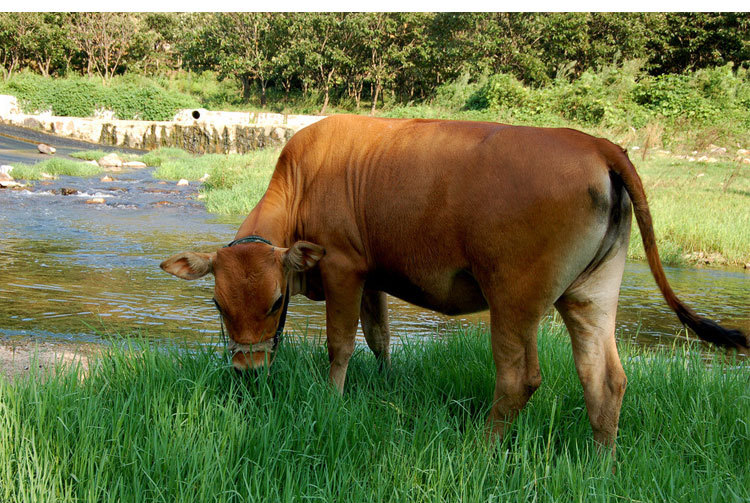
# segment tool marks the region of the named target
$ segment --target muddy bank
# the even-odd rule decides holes
[[[4,378],[11,380],[27,375],[34,374],[42,377],[54,371],[61,365],[66,366],[80,365],[81,370],[86,373],[91,359],[100,353],[100,349],[90,344],[74,343],[62,344],[58,342],[43,342],[28,340],[0,340],[0,379]]]

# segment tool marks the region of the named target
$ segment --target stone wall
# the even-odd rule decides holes
[[[241,112],[220,112],[201,109],[179,111],[173,121],[148,121],[95,118],[60,117],[49,114],[28,115],[21,113],[14,96],[0,95],[0,121],[7,124],[24,127],[75,139],[106,145],[150,150],[160,147],[178,147],[193,153],[242,153],[269,146],[280,146],[286,143],[296,131],[323,118],[323,116],[312,116]]]

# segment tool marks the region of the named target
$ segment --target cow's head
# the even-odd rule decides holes
[[[234,367],[241,370],[269,365],[273,358],[274,345],[273,341],[284,310],[287,292],[291,293],[287,288],[294,274],[306,271],[315,266],[325,253],[324,248],[308,242],[300,241],[289,248],[278,248],[262,242],[250,242],[222,248],[212,253],[184,252],[173,256],[161,263],[161,268],[182,279],[193,280],[211,273],[215,276],[215,289],[214,300],[224,321],[230,340],[228,346],[231,352]]]

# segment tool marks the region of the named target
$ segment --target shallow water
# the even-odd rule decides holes
[[[182,187],[154,180],[149,170],[112,174],[116,182],[100,182],[99,177],[87,179],[64,177],[54,181],[38,182],[27,190],[0,190],[0,227],[4,235],[0,243],[0,339],[70,342],[96,342],[135,332],[156,340],[185,339],[199,343],[218,341],[218,317],[212,302],[211,279],[188,282],[167,275],[157,266],[164,258],[182,250],[211,250],[232,240],[241,219],[221,219],[207,214],[198,198],[197,185]],[[669,279],[678,296],[699,312],[729,326],[750,329],[750,274],[744,271],[690,268],[666,268]],[[666,306],[645,263],[627,264],[618,313],[618,337],[647,345],[671,345],[681,327],[675,316]],[[456,317],[444,316],[389,298],[390,314],[394,334],[403,337],[432,337],[454,324],[488,323],[488,313]],[[323,305],[298,296],[290,304],[287,327],[319,335],[326,325]],[[70,187],[81,192],[77,195],[61,196],[60,189]],[[93,197],[104,198],[105,204],[86,204]]]

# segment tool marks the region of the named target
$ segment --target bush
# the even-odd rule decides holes
[[[113,86],[105,92],[105,107],[114,111],[117,119],[164,120],[171,120],[179,108],[195,108],[201,106],[194,97],[174,92],[169,92],[153,85],[146,87],[130,84],[125,85]]]
[[[522,108],[530,103],[530,91],[519,82],[513,75],[501,73],[491,77],[488,82],[473,94],[470,97],[466,104],[466,108],[471,110],[486,109],[498,110]]]
[[[61,79],[50,79],[26,72],[22,72],[0,87],[0,91],[17,97],[23,110],[27,113],[35,113],[51,110],[54,115],[82,117],[92,116],[95,110],[101,108],[113,110],[118,119],[171,120],[178,109],[199,107],[200,103],[195,97],[176,91],[168,91],[145,79],[114,79],[109,86],[104,86],[100,80],[81,77],[72,77]]]
[[[701,95],[696,84],[696,80],[688,75],[665,74],[657,77],[646,78],[633,90],[633,98],[635,102],[658,114],[671,118],[678,117],[685,117],[703,120],[715,117],[720,110],[715,104]]]

